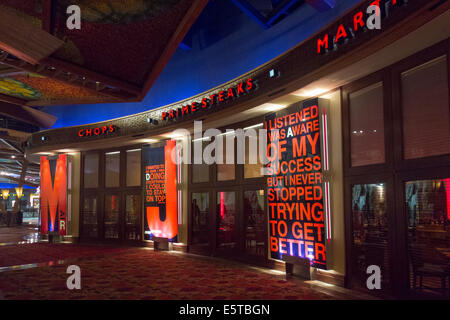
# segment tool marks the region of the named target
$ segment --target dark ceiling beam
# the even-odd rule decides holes
[[[0,103],[0,115],[4,115],[15,119],[21,121],[43,128],[51,128],[58,118],[54,116],[27,106],[15,105],[7,103]]]
[[[53,25],[54,19],[53,21],[54,13],[54,4],[52,0],[42,0],[42,27],[45,31],[50,33],[52,34],[53,29]]]
[[[334,8],[336,4],[336,0],[305,0],[306,4],[307,3],[318,11],[321,12],[323,12],[328,10]]]
[[[237,7],[249,17],[256,22],[262,27],[266,29],[269,27],[266,22],[266,17],[262,16],[260,12],[253,7],[248,1],[244,0],[231,0]]]
[[[21,155],[21,153],[17,152],[19,151],[8,149],[0,149],[0,156],[1,154],[12,155]]]
[[[24,17],[19,15],[16,11],[6,6],[0,5],[0,48],[22,60],[34,65],[44,58],[50,55],[63,45],[63,41],[38,27],[32,22]]]
[[[20,153],[23,153],[23,151],[18,148],[18,147],[7,141],[5,140],[7,139],[1,138],[0,137],[0,142],[1,142],[5,145],[14,150]]]
[[[26,63],[22,60],[9,56],[8,52],[0,50],[0,62],[5,65],[15,68],[38,74],[48,78],[71,85],[83,88],[97,94],[110,98],[117,99],[117,102],[125,101],[131,97],[137,97],[140,92],[140,88],[126,82],[112,78],[60,60],[48,57],[43,59],[36,65]],[[96,90],[99,84],[106,85],[103,90]],[[124,92],[127,94],[120,94]]]
[[[0,93],[0,101],[6,102],[11,104],[20,105],[24,105],[28,102],[27,101],[19,98],[3,94],[4,93]]]
[[[131,93],[135,95],[138,95],[142,92],[140,87],[124,81],[107,76],[64,61],[51,57],[47,57],[40,62],[40,63],[60,69],[64,71],[79,75],[88,78],[93,81],[108,85]],[[69,83],[75,83],[74,79],[70,77],[70,81],[66,81]]]
[[[159,58],[155,64],[153,68],[147,75],[147,79],[141,91],[139,98],[141,101],[145,97],[147,93],[162,71],[172,57],[178,47],[185,37],[187,33],[190,29],[204,8],[207,4],[209,0],[195,0],[183,18],[178,25],[177,29],[175,30]]]
[[[277,6],[268,18],[266,24],[269,26],[273,26],[274,23],[283,15],[288,13],[289,9],[300,1],[301,0],[286,0],[277,5]]]
[[[19,69],[8,66],[5,67],[7,68],[0,69],[0,77],[4,77],[16,75],[20,75],[25,73],[24,71]],[[1,66],[1,62],[0,64]]]

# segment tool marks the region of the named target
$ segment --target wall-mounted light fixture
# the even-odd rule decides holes
[[[7,200],[9,196],[9,190],[5,189],[4,189],[2,191],[2,196],[4,200]]]
[[[20,199],[23,195],[23,187],[16,187],[15,189],[17,198]]]

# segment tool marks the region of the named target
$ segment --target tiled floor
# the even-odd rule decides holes
[[[140,248],[122,248],[57,244],[39,244],[12,245],[0,247],[0,287],[0,297],[4,299],[271,299],[354,299],[369,298],[348,290],[314,282],[305,282],[298,279],[290,279],[286,281],[282,273],[253,267],[220,259],[170,252],[156,252],[150,249]],[[75,264],[81,268],[81,290],[68,290],[66,286],[67,266]]]

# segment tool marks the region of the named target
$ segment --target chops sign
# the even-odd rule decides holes
[[[256,83],[253,78],[248,78],[247,81],[240,82],[235,86],[211,95],[202,99],[201,102],[193,102],[189,105],[185,105],[180,108],[167,111],[162,113],[162,120],[168,120],[177,118],[185,116],[210,107],[224,103],[228,100],[234,99],[248,93],[256,88]]]
[[[94,135],[96,136],[109,134],[114,132],[117,131],[117,127],[116,127],[112,125],[108,125],[110,126],[105,126],[93,128],[85,129],[80,129],[78,132],[79,137],[93,136]]]
[[[337,28],[334,34],[327,33],[317,39],[317,53],[322,54],[327,52],[330,50],[337,50],[339,45],[346,43],[349,39],[356,38],[357,34],[366,29],[381,29],[381,19],[384,19],[388,17],[391,9],[402,5],[407,4],[408,0],[376,0],[370,2],[365,12],[361,11],[356,12],[353,16],[352,22],[348,25],[341,23]]]

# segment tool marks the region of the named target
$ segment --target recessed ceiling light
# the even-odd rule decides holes
[[[323,94],[329,91],[328,89],[320,88],[309,89],[305,88],[297,91],[291,94],[303,97],[315,97]]]

